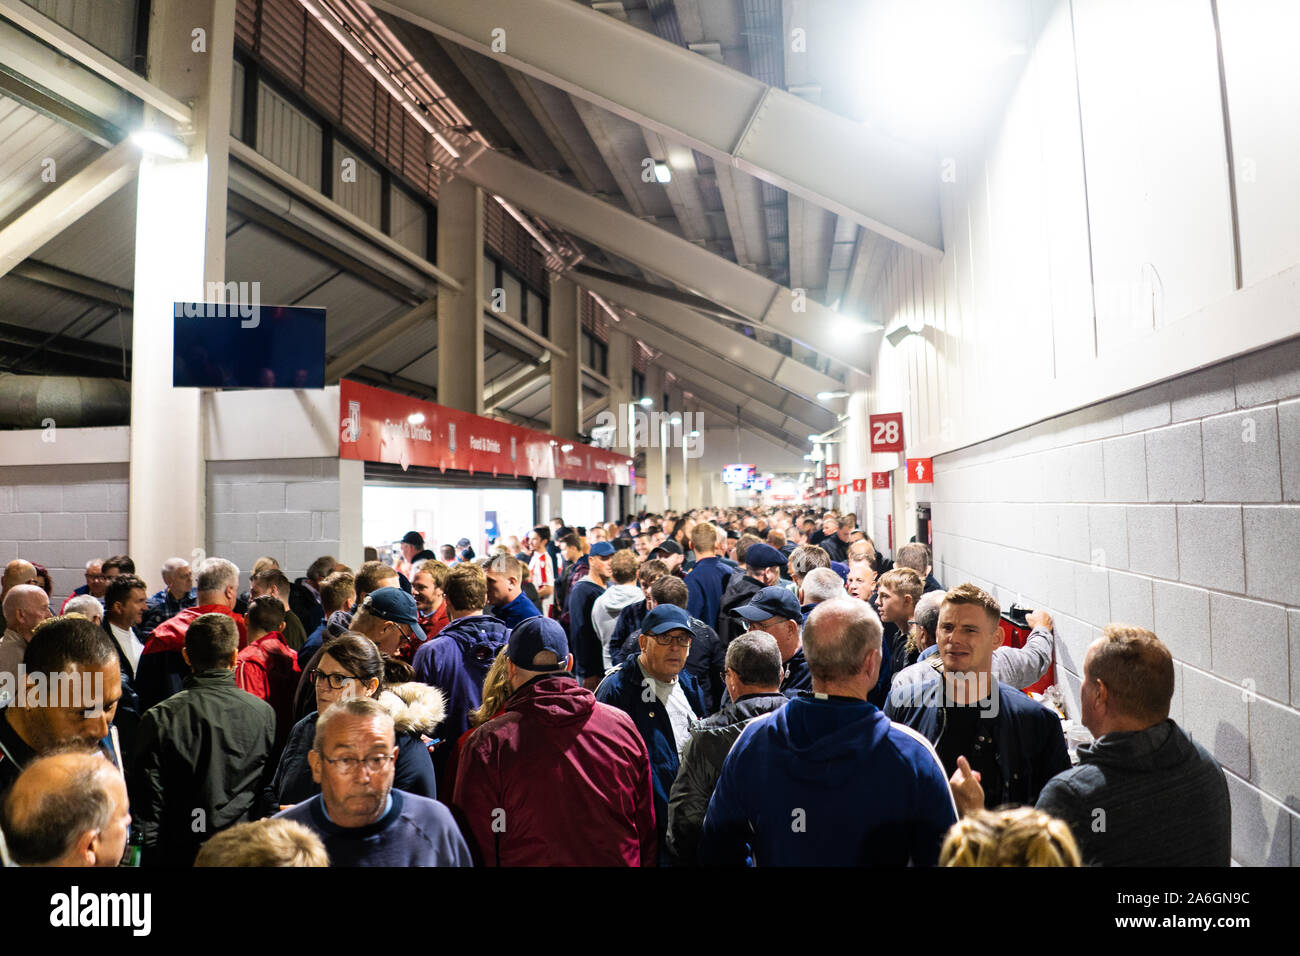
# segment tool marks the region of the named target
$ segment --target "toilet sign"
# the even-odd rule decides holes
[[[852,481],[852,490],[856,493],[865,492],[867,489],[867,478],[854,478]]]
[[[907,459],[907,469],[908,483],[932,483],[932,458],[927,458]]]

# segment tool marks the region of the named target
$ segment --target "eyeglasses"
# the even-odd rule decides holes
[[[362,764],[370,774],[377,774],[383,771],[395,757],[394,753],[370,755],[364,758],[349,757],[333,758],[321,754],[322,759],[347,775],[353,775]]]
[[[682,636],[675,636],[670,632],[660,635],[650,635],[658,645],[666,647],[675,644],[679,647],[688,647],[691,643],[693,636],[689,632]]]
[[[312,669],[308,675],[309,681],[314,684],[321,678],[326,680],[330,688],[337,690],[344,689],[348,684],[358,679],[350,675],[323,672],[318,669]]]

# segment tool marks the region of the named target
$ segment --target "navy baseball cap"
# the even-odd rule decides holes
[[[675,541],[671,539],[667,539],[651,550],[650,555],[661,553],[676,555],[683,555],[684,553],[680,545]]]
[[[775,548],[762,542],[751,545],[745,553],[744,563],[748,566],[756,568],[779,567],[788,564],[788,558]]]
[[[675,630],[685,630],[691,633],[690,618],[685,610],[675,605],[667,604],[659,604],[647,613],[642,624],[642,633],[649,635],[660,635]]]
[[[402,543],[411,545],[417,548],[422,548],[424,544],[424,540],[422,535],[415,531],[410,531],[403,536]]]
[[[735,612],[748,621],[755,623],[775,617],[784,618],[803,625],[804,617],[796,595],[786,587],[772,586],[760,590],[752,598],[749,604],[736,608]]]
[[[457,548],[466,548],[471,547],[471,540],[465,537],[463,537],[457,541]]]
[[[613,545],[606,541],[598,541],[591,545],[589,551],[590,555],[601,557],[608,557],[613,555],[616,550]]]
[[[516,626],[510,633],[507,645],[507,658],[518,666],[531,671],[544,672],[557,672],[566,671],[569,652],[568,640],[562,625],[554,619],[539,616],[527,619]],[[533,663],[535,656],[544,651],[551,651],[558,657],[558,663],[554,665],[537,665]]]
[[[390,586],[381,588],[369,593],[361,606],[370,613],[381,619],[410,626],[417,641],[422,643],[426,640],[426,636],[419,623],[417,605],[412,595],[399,587]]]

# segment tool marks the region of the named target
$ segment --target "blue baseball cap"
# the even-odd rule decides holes
[[[785,566],[788,562],[788,558],[775,548],[769,545],[760,542],[751,545],[745,553],[744,562],[746,566],[756,568],[778,567]]]
[[[796,595],[786,587],[772,586],[760,590],[752,598],[749,604],[736,608],[735,612],[748,621],[755,623],[776,617],[788,619],[802,625],[804,617]]]
[[[417,604],[412,595],[399,587],[390,586],[381,588],[369,593],[361,606],[371,614],[384,620],[410,625],[416,642],[423,643],[426,639],[426,635],[419,623]]]
[[[649,635],[660,635],[675,630],[685,630],[693,633],[690,624],[690,618],[685,610],[675,605],[667,604],[659,604],[647,613],[642,624],[642,633]]]
[[[598,557],[608,557],[613,555],[616,551],[612,544],[606,541],[598,541],[591,545],[589,551],[590,554]]]
[[[518,666],[531,671],[542,672],[557,672],[566,671],[569,652],[568,640],[562,625],[554,619],[539,616],[527,619],[516,626],[510,633],[507,645],[507,658]],[[533,664],[535,656],[544,651],[551,651],[557,656],[559,663],[545,666]]]

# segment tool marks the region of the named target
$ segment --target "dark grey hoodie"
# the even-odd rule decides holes
[[[1142,731],[1106,734],[1099,740],[1078,749],[1080,764],[1052,778],[1041,792],[1036,807],[1067,822],[1077,840],[1085,865],[1124,866],[1230,866],[1231,816],[1226,777],[1214,758],[1169,718]]]

